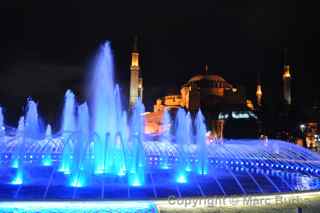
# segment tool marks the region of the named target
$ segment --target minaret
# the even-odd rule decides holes
[[[208,64],[205,64],[205,75],[208,75]]]
[[[286,48],[284,51],[284,60],[283,77],[282,75],[283,81],[283,94],[284,100],[286,104],[291,105],[291,80],[290,67],[291,66],[287,65],[286,58]]]
[[[262,88],[260,78],[260,72],[258,72],[257,85],[256,93],[257,103],[258,107],[261,107],[262,105],[262,97],[263,93],[262,92]]]
[[[284,99],[286,104],[290,105],[291,103],[291,83],[290,66],[288,65],[284,65],[283,78],[283,93]]]
[[[138,97],[140,97],[142,100],[142,92],[143,90],[142,79],[140,76],[140,75],[139,54],[137,46],[138,40],[136,36],[134,39],[134,45],[133,50],[131,54],[131,58],[130,75],[130,98],[129,102],[130,106],[133,106],[135,103]]]

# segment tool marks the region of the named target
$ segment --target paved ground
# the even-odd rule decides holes
[[[167,200],[157,201],[156,202],[160,212],[202,212],[225,213],[267,213],[271,212],[298,213],[320,213],[320,191],[317,192],[294,193],[280,194],[276,194],[253,196],[225,197],[213,197],[205,199],[189,198],[179,199],[171,198]]]
[[[181,212],[185,213],[190,212],[195,213],[199,212],[228,213],[267,213],[271,212],[298,213],[320,213],[320,191],[312,191],[314,192],[290,193],[250,196],[240,196],[234,197],[230,196],[226,197],[209,197],[205,198],[201,197],[183,198],[183,199],[172,197],[167,199],[152,201],[133,201],[135,200],[119,201],[8,201],[0,202],[0,212],[13,212],[17,213],[24,212],[44,212],[48,213],[54,212],[56,213],[61,212],[65,213],[74,212],[115,212],[150,212],[154,213],[158,211],[161,212]]]

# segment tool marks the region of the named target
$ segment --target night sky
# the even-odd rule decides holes
[[[207,3],[189,3],[185,1],[172,1],[168,4],[164,1],[149,1],[145,3],[138,1],[113,1],[117,4],[108,1],[92,4],[85,3],[90,1],[55,1],[20,1],[20,3],[1,3],[0,16],[0,104],[4,107],[8,122],[14,123],[23,111],[23,106],[27,97],[31,96],[38,101],[41,113],[47,121],[56,122],[62,106],[64,91],[69,88],[74,90],[79,97],[79,101],[83,100],[85,79],[88,72],[87,65],[100,44],[106,40],[110,40],[114,51],[116,66],[116,78],[123,89],[125,101],[128,93],[130,57],[134,35],[139,35],[139,47],[141,54],[141,63],[147,109],[152,110],[152,104],[157,97],[165,94],[167,90],[175,89],[196,74],[201,72],[208,63],[210,73],[220,75],[232,84],[245,86],[248,98],[254,99],[257,72],[261,72],[261,78],[266,105],[271,106],[281,98],[281,69],[283,65],[283,49],[288,48],[287,61],[292,67],[294,103],[301,105],[312,105],[319,97],[320,86],[315,76],[318,72],[319,38],[319,18],[318,7],[310,1],[280,1],[276,0],[232,1],[218,1],[212,0]]]

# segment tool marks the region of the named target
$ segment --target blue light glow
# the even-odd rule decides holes
[[[19,166],[19,160],[18,159],[14,159],[11,165],[12,168],[18,168]]]
[[[51,166],[52,164],[52,162],[51,155],[45,155],[44,157],[43,155],[42,164],[44,166]]]
[[[18,170],[18,171],[15,177],[10,183],[14,185],[19,185],[23,184],[23,177],[22,172]]]
[[[57,202],[51,201],[47,201],[43,202],[39,201],[25,201],[21,202],[0,202],[0,211],[5,212],[26,213],[24,212],[32,213],[36,213],[41,212],[45,213],[58,212],[70,213],[77,212],[83,212],[84,210],[87,212],[125,212],[129,213],[138,212],[158,212],[156,204],[150,201],[121,201],[117,202],[107,201],[88,201],[84,202],[66,201],[61,201]]]
[[[176,181],[178,182],[176,183],[181,183],[182,184],[187,183],[187,179],[186,176],[182,175],[178,177],[177,177]]]
[[[134,178],[130,184],[131,186],[136,187],[142,186],[142,184],[138,178],[135,178],[135,180]]]

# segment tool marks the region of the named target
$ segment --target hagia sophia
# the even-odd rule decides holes
[[[256,124],[254,129],[258,129],[256,117],[253,112],[253,106],[251,101],[245,99],[245,94],[241,87],[237,88],[218,75],[210,74],[207,64],[203,71],[196,75],[190,78],[191,79],[181,86],[180,94],[169,94],[163,97],[158,98],[155,102],[153,112],[148,113],[145,118],[147,125],[146,131],[149,133],[153,133],[158,131],[161,121],[161,115],[165,109],[174,114],[175,110],[181,107],[189,111],[193,116],[200,108],[205,115],[208,128],[214,138],[221,138],[226,136],[226,120],[232,120],[241,119],[250,120],[250,123]],[[236,127],[233,120],[232,122],[234,127]],[[243,135],[248,137],[251,135]],[[229,112],[231,113],[229,118]],[[256,133],[251,133],[252,134],[258,134]]]
[[[211,137],[216,139],[229,138],[254,138],[261,137],[264,133],[262,129],[261,120],[259,116],[259,112],[263,104],[263,88],[260,81],[260,76],[258,76],[256,88],[256,95],[255,100],[251,100],[246,97],[244,86],[235,86],[217,74],[206,65],[200,70],[197,75],[193,76],[182,85],[180,87],[180,91],[169,93],[162,97],[159,97],[154,100],[153,111],[145,113],[145,133],[152,135],[156,135],[162,132],[162,118],[165,110],[167,110],[173,118],[178,108],[183,108],[189,112],[193,117],[200,108],[204,115],[205,115],[208,133]],[[134,46],[131,54],[130,79],[130,94],[129,103],[131,107],[136,102],[137,98],[143,98],[143,81],[141,73],[139,53],[137,46],[137,39],[135,39]],[[282,90],[283,103],[288,107],[292,106],[291,89],[291,79],[290,66],[285,63],[282,72]],[[311,148],[315,143],[314,138],[310,143],[310,135],[305,135],[307,143]],[[298,139],[295,143],[300,143]]]

